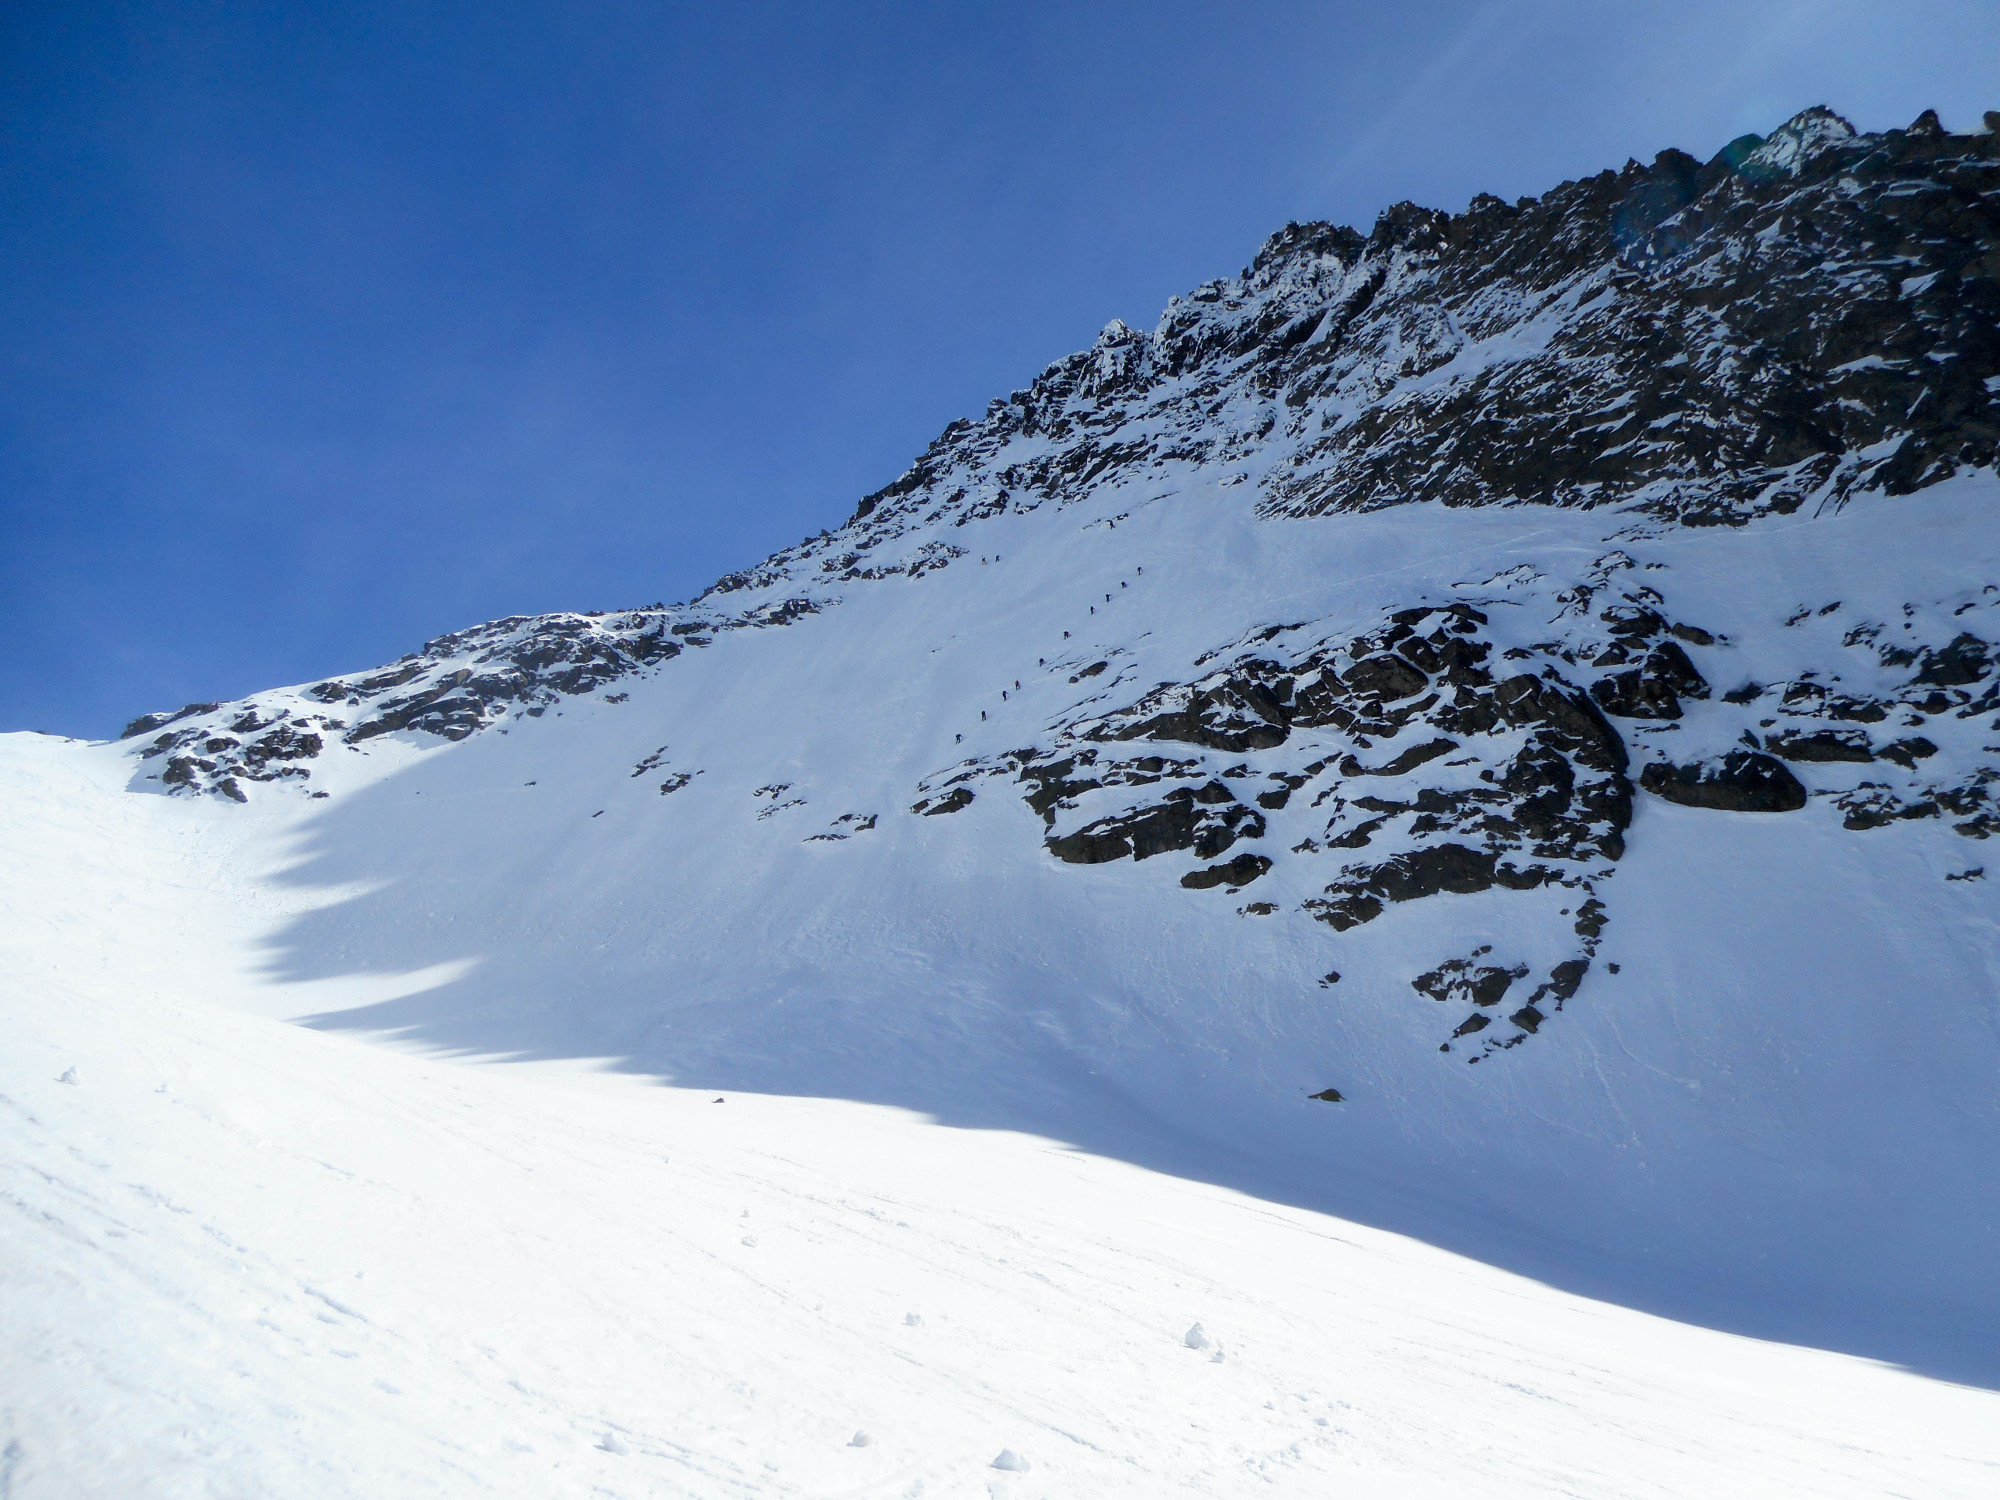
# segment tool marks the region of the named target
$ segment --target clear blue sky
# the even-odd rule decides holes
[[[1962,130],[2000,103],[2000,3],[1516,0],[1512,3],[1126,4],[221,4],[11,0],[0,27],[0,726],[102,736],[139,712],[375,665],[445,631],[503,614],[672,600],[846,515],[949,422],[1026,381],[1115,316],[1149,327],[1168,296],[1238,267],[1288,218],[1369,222],[1399,198],[1456,209],[1480,189],[1511,197],[1672,145],[1700,154],[1822,101],[1870,129],[1904,124],[1929,105]]]

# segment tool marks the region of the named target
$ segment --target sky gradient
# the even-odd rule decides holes
[[[1240,267],[1289,218],[1371,222],[1401,198],[1456,210],[1482,189],[1513,197],[1674,145],[1700,155],[1824,101],[1867,130],[1903,125],[1928,106],[1961,131],[2000,104],[2000,4],[1959,2],[1619,3],[904,5],[101,5],[11,4],[0,26],[0,728],[104,736],[138,713],[376,665],[444,632],[500,615],[673,600],[847,515],[955,417],[973,415],[1117,318],[1150,328],[1168,296]]]

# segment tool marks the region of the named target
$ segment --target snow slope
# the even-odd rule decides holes
[[[1386,602],[1471,593],[1523,640],[1550,628],[1550,588],[1614,549],[1717,643],[1696,653],[1717,685],[1845,666],[1844,686],[1865,688],[1842,632],[1920,602],[1928,635],[1963,626],[2000,570],[1992,481],[1979,475],[1815,520],[1775,519],[1743,531],[1640,530],[1617,514],[1428,508],[1294,522],[1256,518],[1241,487],[1185,492],[1104,527],[1117,493],[1059,514],[993,519],[976,591],[947,573],[885,581],[777,631],[738,631],[598,695],[449,744],[415,733],[327,754],[314,772],[324,803],[280,791],[243,808],[206,802],[216,828],[256,827],[274,886],[313,903],[265,932],[266,1011],[478,1055],[597,1058],[696,1087],[850,1098],[1064,1139],[1100,1153],[1375,1222],[1654,1311],[1990,1380],[1996,1300],[1982,1253],[2000,1220],[1992,885],[1972,878],[1981,846],[1936,818],[1848,830],[1832,800],[1877,765],[1799,764],[1818,795],[1800,812],[1735,814],[1638,796],[1620,861],[1584,860],[1576,884],[1429,896],[1337,932],[1306,907],[1346,851],[1296,852],[1327,814],[1298,795],[1255,843],[1280,861],[1240,895],[1180,888],[1193,854],[1079,866],[1050,858],[1037,815],[993,777],[956,813],[912,811],[939,774],[1036,739],[1082,694],[1184,676],[1189,659],[1277,620],[1370,620]],[[1572,910],[1593,891],[1609,917],[1581,991],[1522,1044],[1467,1067],[1462,1014],[1411,988],[1426,970],[1484,947],[1541,972],[1573,950]],[[1672,720],[1626,727],[1635,744],[1723,750],[1766,709],[1709,698]],[[1940,751],[1917,769],[1979,765],[1985,720],[1929,722]],[[1208,774],[1304,761],[1297,737],[1263,752],[1196,750]],[[356,1005],[337,987],[375,973],[423,976],[401,997]],[[1071,685],[1076,665],[1110,655],[1121,672]]]
[[[257,977],[257,935],[312,899],[254,878],[286,819],[219,830],[205,806],[121,795],[110,759],[32,735],[1,741],[6,1039],[0,1050],[6,1209],[0,1265],[0,1494],[41,1496],[728,1495],[1989,1495],[2000,1480],[2000,1397],[1843,1356],[1709,1332],[1566,1294],[1394,1235],[1013,1134],[940,1129],[902,1111],[836,1100],[659,1087],[604,1073],[452,1063],[244,1014],[306,997]]]

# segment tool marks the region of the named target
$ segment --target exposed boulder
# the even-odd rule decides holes
[[[1793,812],[1806,806],[1807,791],[1781,762],[1758,752],[1734,749],[1718,759],[1683,766],[1654,761],[1641,771],[1640,786],[1664,799],[1685,806],[1744,812]]]
[[[1267,856],[1245,852],[1226,862],[1186,873],[1181,878],[1180,885],[1190,889],[1208,889],[1222,884],[1235,889],[1262,877],[1272,866],[1273,861]]]

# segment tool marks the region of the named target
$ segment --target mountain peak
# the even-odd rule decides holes
[[[1791,118],[1746,155],[1737,170],[1750,177],[1794,177],[1827,151],[1852,142],[1858,135],[1851,122],[1824,106],[1812,106]],[[1935,114],[1926,110],[1926,116],[1935,124]]]

